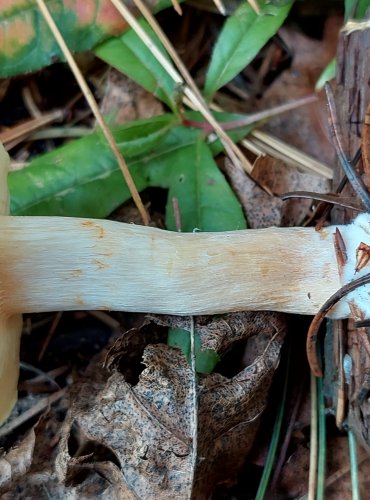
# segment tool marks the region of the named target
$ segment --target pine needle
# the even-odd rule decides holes
[[[234,164],[241,165],[250,174],[252,170],[252,166],[235,143],[229,137],[211,113],[200,92],[178,55],[176,51],[151,13],[142,0],[134,0],[135,4],[141,13],[158,37],[177,68],[174,67],[161,52],[151,38],[143,29],[124,3],[119,0],[111,0],[111,2],[120,13],[125,20],[136,33],[173,80],[177,84],[183,87],[184,96],[187,98],[187,104],[191,103],[192,108],[198,110],[213,128],[220,139],[228,156]]]
[[[43,16],[60,48],[86,99],[117,161],[131,194],[137,208],[145,225],[149,225],[149,217],[138,192],[127,165],[122,155],[119,150],[111,132],[106,123],[100,111],[97,103],[70,51],[66,44],[64,39],[52,17],[46,5],[44,0],[36,0],[39,8]]]

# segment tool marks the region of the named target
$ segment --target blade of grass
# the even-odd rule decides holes
[[[36,0],[39,8],[43,16],[54,36],[58,44],[88,103],[119,165],[132,197],[145,225],[149,225],[149,217],[131,175],[127,165],[123,157],[120,152],[111,132],[101,114],[96,101],[81,72],[64,40],[46,5],[44,0]]]
[[[318,449],[318,436],[317,407],[317,389],[316,378],[311,372],[310,376],[311,402],[311,415],[310,438],[310,455],[309,470],[308,493],[308,500],[315,500],[316,491],[317,483],[317,471]]]
[[[256,500],[262,500],[265,498],[267,491],[276,456],[277,449],[280,438],[281,430],[285,408],[286,402],[290,368],[291,350],[291,342],[289,342],[284,376],[284,383],[273,429],[271,440],[265,465],[256,496]]]
[[[348,431],[348,438],[349,452],[351,472],[352,496],[352,500],[360,500],[359,482],[358,471],[358,461],[356,443],[355,436],[352,431]]]
[[[316,381],[317,386],[318,414],[318,437],[319,451],[318,456],[317,489],[317,494],[316,496],[317,500],[324,500],[325,496],[325,487],[326,465],[326,428],[325,409],[323,387],[323,378],[317,378]]]
[[[194,325],[194,317],[190,315],[190,362],[192,374],[192,435],[192,460],[191,467],[192,477],[189,483],[190,487],[189,498],[192,496],[191,494],[194,487],[194,483],[197,460],[198,450],[198,408],[197,385],[196,360],[195,330]]]

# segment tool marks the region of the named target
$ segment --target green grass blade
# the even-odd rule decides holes
[[[270,444],[266,461],[256,496],[256,500],[263,500],[266,495],[274,464],[275,462],[277,449],[280,438],[287,396],[288,383],[289,381],[291,344],[289,342],[284,375],[284,382],[276,416],[274,425]]]
[[[351,471],[352,496],[352,500],[360,500],[359,478],[358,473],[358,465],[357,450],[355,436],[352,431],[348,431],[348,436],[349,452]]]
[[[317,500],[324,500],[325,496],[325,488],[326,466],[326,424],[325,407],[323,385],[323,378],[317,378],[316,381],[317,385],[318,413],[318,439],[319,443],[318,450],[319,450],[318,457],[317,480]]]

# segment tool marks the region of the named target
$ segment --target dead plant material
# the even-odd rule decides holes
[[[64,495],[75,494],[78,490],[88,497],[91,491],[98,492],[99,496],[110,492],[116,498],[204,498],[208,498],[219,481],[235,479],[246,454],[251,447],[268,397],[270,383],[278,363],[285,327],[280,315],[264,313],[262,317],[253,314],[228,315],[223,318],[197,318],[193,328],[207,345],[228,349],[245,338],[250,348],[240,370],[229,378],[217,373],[199,377],[195,395],[192,383],[193,377],[192,370],[179,350],[163,344],[165,329],[147,323],[139,330],[129,330],[115,344],[106,357],[107,370],[101,369],[102,357],[98,356],[90,365],[78,388],[75,384],[72,404],[61,432],[58,450],[42,451],[51,457],[48,464],[38,462],[38,451],[29,459],[21,477],[16,477],[1,490],[11,496],[16,491],[35,491],[42,473],[43,487],[54,497],[57,479]],[[198,400],[198,448],[196,465],[192,462],[194,394]],[[182,319],[186,327],[191,327],[189,319]],[[172,324],[172,317],[161,320]]]
[[[370,104],[369,102],[364,120],[362,131],[361,146],[363,165],[364,172],[366,176],[366,181],[368,189],[370,189]]]
[[[322,322],[327,314],[335,304],[345,296],[356,289],[366,284],[370,283],[370,274],[368,274],[351,282],[341,288],[326,301],[315,316],[310,326],[307,336],[307,356],[311,370],[316,377],[323,377],[321,366],[317,356],[317,344],[318,332]]]

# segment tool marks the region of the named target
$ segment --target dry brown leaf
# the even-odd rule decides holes
[[[313,92],[317,80],[324,68],[335,55],[338,32],[342,24],[342,18],[332,17],[326,23],[323,40],[317,40],[310,38],[293,28],[287,27],[280,30],[279,34],[292,54],[293,58],[291,67],[280,75],[273,83],[258,103],[258,109],[266,109],[285,101],[288,95],[290,99],[297,99]],[[292,145],[330,165],[334,163],[335,153],[330,140],[330,135],[327,125],[328,121],[324,96],[321,94],[321,99],[317,102],[298,108],[291,112],[282,114],[270,120],[266,127],[269,132]]]
[[[331,186],[331,182],[324,178],[318,175],[314,175],[299,171],[298,169],[287,166],[281,161],[267,157],[260,159],[257,163],[253,172],[254,178],[261,184],[265,186],[277,195],[281,195],[287,192],[294,191],[310,191],[320,193],[330,192]],[[301,225],[307,215],[312,204],[312,200],[308,199],[292,199],[284,202],[281,209],[281,225],[286,226]]]
[[[281,339],[286,327],[285,320],[285,316],[279,313],[269,312],[239,312],[216,316],[200,316],[196,317],[194,327],[196,332],[200,337],[203,349],[211,349],[221,354],[230,348],[236,342],[256,336],[256,342],[260,344],[260,351],[255,351],[252,353],[253,359],[262,353],[272,336],[276,334]],[[190,331],[190,319],[186,317],[164,315],[158,316],[151,315],[150,318],[160,325]]]
[[[35,433],[33,429],[22,439],[20,443],[11,448],[8,452],[3,454],[0,458],[0,488],[4,488],[9,484],[25,474],[28,470],[32,461],[35,442]]]
[[[90,482],[85,487],[91,489],[95,479],[100,489],[109,487],[109,494],[116,498],[190,498],[208,498],[218,482],[234,479],[252,445],[259,423],[259,418],[266,404],[270,382],[278,363],[283,332],[271,320],[268,328],[264,320],[253,330],[244,322],[242,316],[230,315],[229,326],[224,319],[218,323],[224,337],[229,332],[234,340],[250,335],[262,341],[251,362],[230,380],[218,373],[200,378],[198,392],[199,403],[198,452],[196,471],[192,471],[193,435],[193,416],[192,371],[180,351],[160,343],[144,347],[153,329],[153,325],[144,325],[143,334],[134,331],[128,332],[121,342],[117,342],[106,363],[111,367],[124,367],[126,375],[134,380],[140,363],[140,353],[144,348],[143,361],[145,368],[141,373],[136,384],[131,385],[117,368],[110,377],[95,363],[89,368],[83,387],[76,397],[63,430],[55,467],[59,480],[66,481],[68,495],[75,495],[78,490],[86,498],[83,485],[86,477]],[[210,330],[216,330],[217,318],[209,320]],[[159,328],[156,342],[162,339],[164,329]],[[205,331],[207,327],[203,318],[201,328]],[[109,482],[101,485],[101,475]],[[245,332],[237,333],[237,325]],[[256,336],[263,329],[262,336]],[[75,440],[77,445],[70,447]]]
[[[117,125],[133,120],[155,116],[163,113],[163,105],[150,93],[124,75],[111,67],[107,72],[102,88],[103,97],[101,103],[101,112],[110,118],[112,122]]]
[[[225,171],[236,194],[243,208],[246,215],[249,227],[253,229],[281,225],[282,217],[281,212],[283,204],[282,200],[275,196],[270,195],[265,191],[252,179],[245,173],[240,166],[234,164],[226,159],[225,162]],[[274,159],[268,159],[273,163]]]

